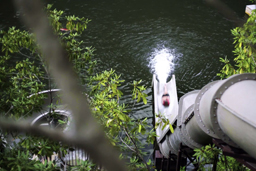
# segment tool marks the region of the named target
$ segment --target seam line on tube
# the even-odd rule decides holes
[[[256,128],[255,124],[254,124],[249,120],[243,117],[233,110],[226,105],[219,99],[215,99],[216,102],[224,108],[230,112],[237,117],[243,121],[247,123],[253,127]]]

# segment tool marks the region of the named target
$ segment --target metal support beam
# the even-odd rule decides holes
[[[163,170],[164,164],[164,157],[163,155],[161,162],[161,170]]]
[[[219,154],[215,154],[214,159],[214,161],[212,171],[216,171],[217,169],[218,155]]]
[[[221,140],[219,139],[214,139],[213,137],[213,143],[215,144],[222,149],[224,155],[233,157],[234,158],[239,162],[243,164],[247,167],[253,171],[256,171],[256,160],[245,152],[244,150],[230,146]]]
[[[171,160],[170,162],[171,158],[171,151],[169,151],[169,156],[167,160],[167,171],[170,171],[170,164]]]
[[[177,162],[176,167],[176,171],[180,171],[181,158],[182,154],[182,143],[180,143],[180,146],[178,151]]]

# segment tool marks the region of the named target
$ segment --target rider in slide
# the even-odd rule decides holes
[[[166,83],[164,89],[164,94],[162,96],[162,104],[166,107],[168,107],[170,103],[170,98],[168,93]]]

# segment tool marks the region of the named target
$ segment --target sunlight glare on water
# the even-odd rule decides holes
[[[169,76],[173,73],[174,69],[174,62],[173,64],[174,57],[174,53],[170,50],[166,48],[159,50],[155,50],[155,52],[153,52],[150,58],[149,65],[151,72],[151,73],[156,75],[159,81],[165,83],[167,80],[168,76]]]

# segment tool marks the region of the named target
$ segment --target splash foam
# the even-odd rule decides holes
[[[149,62],[149,66],[151,70],[151,73],[156,75],[159,82],[166,83],[168,77],[174,70],[174,65],[173,61],[174,57],[173,53],[169,50],[167,49],[163,49],[159,51],[156,51],[152,54]]]

